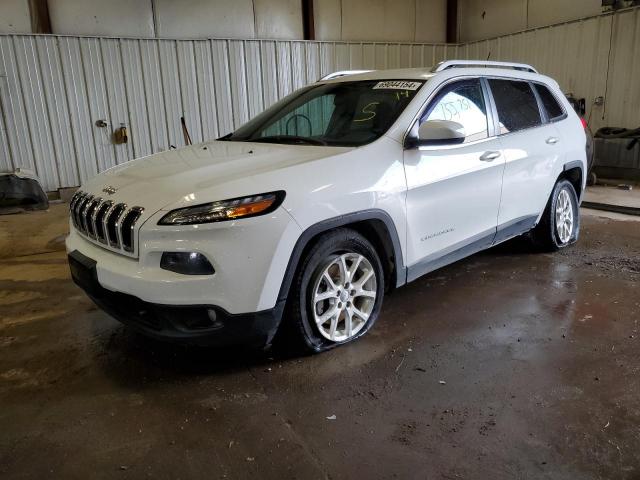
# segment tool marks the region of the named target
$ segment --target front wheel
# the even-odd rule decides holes
[[[539,224],[531,231],[531,237],[535,246],[546,251],[556,251],[576,242],[579,236],[580,222],[580,215],[577,194],[572,184],[567,180],[562,179],[557,182]]]
[[[381,262],[375,249],[369,241],[357,232],[349,229],[342,228],[330,232],[322,237],[313,246],[302,261],[292,284],[287,308],[284,328],[290,332],[285,337],[287,342],[293,342],[307,352],[318,352],[350,342],[363,335],[373,326],[379,314],[384,294],[384,274]]]

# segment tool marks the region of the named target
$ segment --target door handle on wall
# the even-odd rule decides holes
[[[559,139],[556,137],[549,137],[546,141],[546,143],[551,145],[555,144],[559,142]]]
[[[491,162],[501,156],[501,153],[497,151],[487,151],[478,158],[482,161],[488,162]]]

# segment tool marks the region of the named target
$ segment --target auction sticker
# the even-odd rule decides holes
[[[377,83],[372,89],[388,89],[411,90],[416,90],[423,84],[420,82],[402,81],[397,80],[393,81],[382,81]]]

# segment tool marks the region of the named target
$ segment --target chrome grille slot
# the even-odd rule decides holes
[[[105,230],[105,225],[104,221],[106,216],[107,211],[110,209],[114,201],[108,200],[100,204],[100,206],[95,211],[93,220],[94,224],[94,230],[96,239],[102,243],[107,243]]]
[[[71,200],[69,208],[70,212],[70,217],[75,227],[76,226],[77,226],[75,217],[74,212],[75,207],[78,201],[81,197],[82,196],[82,192],[81,191],[77,191],[73,196]]]
[[[90,237],[95,238],[95,231],[94,216],[98,206],[102,201],[102,199],[98,197],[90,201],[87,207],[85,215],[85,222],[87,229],[87,233]]]
[[[76,226],[82,232],[81,212],[85,202],[86,202],[88,196],[86,193],[82,193],[79,197],[74,207],[73,214]]]
[[[126,209],[126,204],[122,203],[118,203],[113,209],[106,220],[107,226],[106,230],[108,243],[112,247],[120,249],[121,247],[121,242],[119,232],[119,220],[122,215]]]
[[[132,207],[124,216],[122,220],[121,233],[122,231],[122,245],[125,251],[132,252],[134,251],[134,230],[135,224],[142,214],[144,209],[140,207]]]
[[[69,208],[71,220],[76,230],[84,236],[101,244],[105,247],[130,256],[135,253],[136,248],[135,244],[136,240],[135,229],[137,223],[144,211],[144,207],[134,206],[129,209],[125,203],[117,203],[78,190],[71,199]]]
[[[85,200],[81,205],[80,212],[80,219],[81,229],[83,233],[88,234],[87,217],[88,211],[92,203],[94,196],[92,195],[88,195]]]

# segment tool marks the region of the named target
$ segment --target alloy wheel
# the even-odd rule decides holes
[[[562,189],[559,193],[556,203],[555,219],[557,236],[564,245],[566,243],[570,240],[573,233],[574,218],[573,205],[569,193],[566,189]]]
[[[373,266],[367,258],[359,254],[350,252],[331,257],[325,265],[319,269],[319,273],[314,283],[311,307],[318,330],[323,337],[334,342],[343,342],[356,336],[365,326],[374,308],[377,294],[377,280]]]

